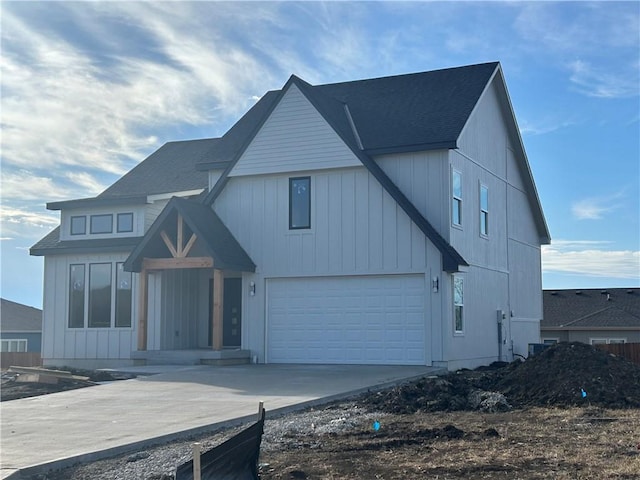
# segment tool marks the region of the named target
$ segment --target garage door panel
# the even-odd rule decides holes
[[[380,276],[338,277],[303,279],[272,279],[268,281],[268,330],[267,339],[268,361],[275,363],[363,363],[386,364],[425,364],[425,335],[424,276],[420,275],[402,276]]]

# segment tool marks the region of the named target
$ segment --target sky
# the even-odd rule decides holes
[[[0,2],[1,110],[0,296],[35,307],[42,307],[43,257],[29,257],[29,248],[59,224],[59,212],[46,210],[46,202],[94,197],[167,141],[219,137],[267,91],[281,88],[292,73],[314,85],[415,72],[500,60],[553,243],[543,247],[543,289],[640,287],[640,2],[261,2],[9,1]]]

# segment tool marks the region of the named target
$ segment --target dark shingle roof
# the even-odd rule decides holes
[[[541,328],[567,328],[572,329],[596,327],[606,327],[610,328],[623,327],[640,327],[640,288],[616,288],[612,289],[543,290],[544,317],[541,323]]]
[[[402,151],[408,149],[455,148],[457,140],[473,109],[499,64],[494,62],[482,64],[418,73],[317,86],[313,88],[322,94],[347,105],[363,145],[364,150],[371,154],[385,152]]]
[[[42,329],[42,310],[5,299],[0,299],[0,324],[2,332],[40,332]]]
[[[96,198],[102,198],[137,195],[148,195],[191,190],[208,187],[208,176],[206,172],[199,171],[195,168],[195,164],[208,160],[221,140],[217,138],[170,142],[166,143],[103,192]]]
[[[168,250],[160,235],[161,230],[170,231],[176,224],[177,214],[181,215],[187,228],[197,235],[198,240],[194,246],[195,251],[200,251],[205,255],[213,258],[215,268],[245,271],[255,271],[255,265],[251,259],[214,211],[209,207],[196,200],[188,200],[177,197],[173,197],[157,218],[125,262],[125,269],[137,272],[141,271],[143,258],[167,258]]]
[[[63,254],[99,253],[122,252],[128,252],[139,242],[142,237],[132,237],[112,238],[90,239],[60,241],[60,226],[56,228],[30,248],[30,255],[39,256],[54,254]]]

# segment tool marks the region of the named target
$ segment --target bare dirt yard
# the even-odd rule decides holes
[[[583,344],[570,343],[553,346],[525,361],[451,373],[445,376],[429,377],[379,392],[370,392],[343,402],[267,420],[260,455],[261,479],[554,479],[640,479],[640,366]],[[217,445],[237,432],[236,428],[201,437],[154,447],[147,450],[35,476],[31,480],[127,479],[171,480],[176,466],[191,457],[190,446],[195,440],[203,443],[204,450]]]

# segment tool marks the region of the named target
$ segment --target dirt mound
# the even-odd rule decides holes
[[[640,408],[640,366],[585,344],[575,342],[557,344],[523,362],[517,361],[510,364],[499,363],[472,371],[463,370],[438,377],[428,377],[378,393],[361,397],[360,402],[368,408],[396,414],[404,414],[418,412],[474,410],[503,411],[511,407],[542,406],[597,406],[609,408]]]
[[[512,365],[503,370],[496,382],[496,388],[506,396],[513,404],[527,406],[576,406],[591,405],[612,408],[640,408],[640,366],[626,360],[583,343],[572,343],[561,343],[549,348],[521,363]]]

